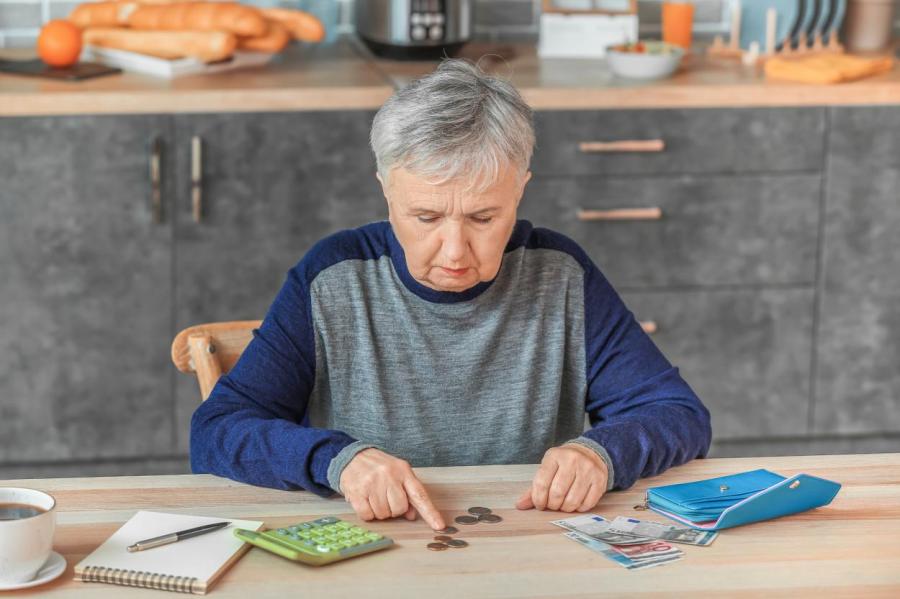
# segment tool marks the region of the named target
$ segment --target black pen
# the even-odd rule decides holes
[[[225,521],[201,526],[160,536],[136,542],[132,545],[127,547],[127,551],[132,552],[140,551],[179,541],[188,538],[200,535],[220,529],[230,524],[230,522]]]

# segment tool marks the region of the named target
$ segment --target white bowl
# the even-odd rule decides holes
[[[658,79],[670,76],[677,69],[684,54],[684,50],[680,47],[662,42],[643,42],[647,51],[643,52],[624,51],[616,50],[614,46],[607,48],[606,58],[610,69],[617,75],[622,77],[647,80]]]

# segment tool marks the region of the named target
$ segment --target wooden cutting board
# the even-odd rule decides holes
[[[46,65],[39,58],[28,60],[16,60],[0,59],[0,72],[62,80],[75,81],[111,74],[120,73],[121,69],[91,62],[80,62],[70,67],[62,68],[54,68]]]

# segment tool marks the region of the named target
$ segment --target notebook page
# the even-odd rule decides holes
[[[234,536],[233,530],[239,527],[257,531],[263,523],[229,518],[209,517],[143,511],[139,511],[91,554],[84,558],[76,567],[77,571],[90,566],[149,572],[174,576],[195,577],[207,583],[219,569],[243,546],[244,542]],[[126,548],[138,541],[219,521],[230,521],[230,525],[216,531],[143,551],[129,553]]]

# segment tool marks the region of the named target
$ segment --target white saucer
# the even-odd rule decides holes
[[[4,583],[0,582],[0,591],[28,588],[40,585],[51,581],[59,577],[66,570],[66,561],[64,557],[58,553],[53,551],[47,561],[38,572],[34,578],[28,581],[17,583]]]

